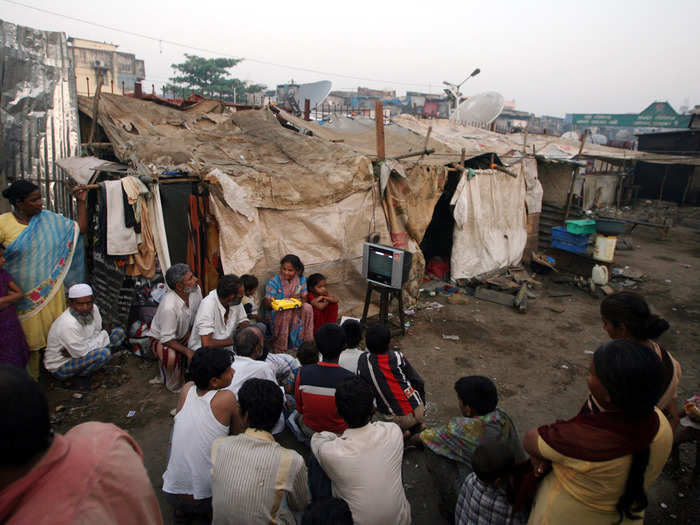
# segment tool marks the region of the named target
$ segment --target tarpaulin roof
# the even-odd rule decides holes
[[[510,164],[509,160],[520,158],[524,146],[528,154],[532,153],[533,144],[537,156],[545,160],[553,161],[570,160],[577,157],[581,144],[580,142],[552,136],[528,134],[526,139],[523,133],[501,134],[474,127],[460,125],[445,119],[418,119],[410,115],[403,114],[392,118],[393,123],[410,130],[420,135],[426,135],[428,127],[432,127],[431,137],[446,144],[457,151],[465,147],[467,159],[485,153],[496,153],[505,164]],[[609,147],[586,142],[580,156],[605,160],[616,163],[640,161],[663,164],[700,165],[700,158],[676,155],[654,154],[640,151]]]
[[[338,114],[332,114],[329,119],[320,123],[301,119],[281,110],[280,117],[300,129],[305,129],[311,131],[313,135],[332,142],[343,143],[357,152],[372,157],[376,157],[376,128],[374,119],[359,117],[350,117]],[[385,139],[385,152],[387,157],[393,157],[408,153],[423,151],[426,147],[427,126],[422,135],[404,127],[389,123],[384,127]],[[432,138],[432,132],[427,144],[427,149],[435,149],[435,154],[423,156],[419,163],[430,165],[443,165],[459,159],[459,149],[457,152],[446,143]],[[415,162],[420,157],[411,157],[410,162]]]
[[[342,144],[335,144],[319,138],[300,134],[281,126],[272,112],[267,109],[234,112],[216,100],[206,100],[182,110],[123,96],[104,94],[99,99],[98,121],[112,144],[117,158],[124,163],[138,162],[146,166],[155,177],[166,171],[179,170],[194,176],[205,177],[215,169],[234,178],[237,184],[246,190],[248,204],[260,208],[291,209],[335,203],[356,192],[371,189],[373,179],[370,160]],[[91,117],[94,98],[79,97],[80,110]]]

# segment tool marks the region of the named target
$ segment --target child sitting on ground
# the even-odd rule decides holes
[[[376,397],[378,417],[397,423],[403,431],[406,441],[426,428],[423,424],[425,395],[424,382],[402,353],[397,351],[390,351],[391,331],[383,324],[376,324],[367,329],[365,338],[368,351],[359,356],[357,374],[373,385]]]
[[[323,325],[329,323],[336,323],[338,318],[338,298],[328,293],[326,277],[318,272],[309,276],[308,281],[309,301],[313,308],[314,320],[314,334]]]
[[[472,456],[472,465],[474,470],[466,479],[461,488],[454,515],[454,521],[456,525],[476,524],[483,525],[524,525],[528,519],[528,513],[523,511],[516,512],[513,508],[514,494],[514,481],[515,457],[510,447],[500,441],[491,441],[476,448]]]
[[[307,341],[302,343],[297,351],[297,359],[301,366],[295,370],[292,385],[284,385],[286,394],[285,416],[287,419],[287,425],[300,442],[305,443],[308,441],[308,437],[302,432],[297,423],[298,413],[296,409],[296,401],[294,397],[294,386],[296,382],[296,378],[302,366],[318,364],[319,358],[319,353],[314,341]]]
[[[459,379],[455,384],[461,416],[452,418],[446,425],[427,429],[421,433],[420,438],[426,450],[425,456],[428,469],[433,476],[440,498],[440,509],[444,515],[451,515],[461,486],[464,480],[472,471],[472,455],[478,446],[488,441],[497,441],[506,444],[519,464],[527,459],[515,426],[509,415],[497,407],[498,395],[496,386],[489,378],[482,376],[467,376]]]
[[[4,245],[0,244],[0,363],[7,363],[24,368],[29,360],[29,348],[21,325],[19,321],[15,304],[24,296],[23,292],[14,281],[12,275],[4,267]]]
[[[244,294],[242,298],[242,303],[249,319],[254,322],[261,321],[263,320],[258,311],[255,297],[259,286],[259,281],[256,276],[248,274],[241,275],[241,280],[244,290]]]
[[[342,352],[339,358],[339,362],[340,366],[356,374],[357,372],[359,358],[365,351],[359,347],[363,336],[363,330],[360,322],[354,319],[346,319],[341,326],[345,332],[347,348]]]

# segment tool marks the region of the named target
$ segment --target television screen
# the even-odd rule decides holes
[[[374,248],[370,248],[369,252],[368,271],[372,274],[383,277],[382,281],[386,280],[387,283],[391,283],[393,263],[393,253],[389,251],[386,251]]]

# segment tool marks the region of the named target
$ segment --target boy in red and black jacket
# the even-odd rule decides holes
[[[425,429],[423,423],[425,394],[424,381],[401,352],[389,350],[391,335],[389,328],[382,324],[375,324],[367,329],[365,339],[368,352],[360,356],[358,363],[358,374],[372,384],[375,392],[378,416],[396,423],[403,429],[406,438]]]

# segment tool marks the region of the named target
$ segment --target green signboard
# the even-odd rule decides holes
[[[648,127],[671,128],[688,128],[690,121],[690,115],[680,115],[666,102],[654,102],[639,114],[573,114],[573,124],[583,126],[604,126],[627,127]]]

